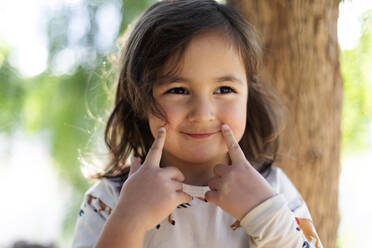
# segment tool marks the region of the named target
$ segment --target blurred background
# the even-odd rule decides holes
[[[104,122],[113,101],[111,90],[116,74],[115,59],[119,52],[118,39],[131,21],[156,0],[4,0],[0,0],[0,208],[0,247],[24,247],[27,243],[36,247],[67,247],[71,245],[74,227],[84,192],[91,184],[84,177],[80,169],[82,163],[78,158],[88,158],[91,153],[104,158],[105,150],[103,139]],[[372,181],[368,178],[372,173],[372,3],[368,0],[346,0],[341,2],[338,24],[341,68],[344,84],[344,94],[342,128],[342,150],[339,203],[341,220],[338,236],[338,248],[368,247],[370,231],[369,221],[372,221],[372,202],[369,191],[372,187]]]

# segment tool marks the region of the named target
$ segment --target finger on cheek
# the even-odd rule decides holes
[[[222,132],[227,144],[230,145],[232,144],[230,143],[234,143],[235,139],[233,135],[232,131],[228,125],[227,124],[223,124],[221,128]]]
[[[163,127],[162,127],[158,129],[157,138],[162,138],[165,132],[165,128]]]
[[[230,131],[230,128],[227,124],[223,124],[221,128],[224,133],[226,133]]]
[[[238,142],[235,138],[233,134],[231,129],[225,124],[221,127],[224,136],[230,157],[232,163],[239,162],[239,161],[242,162],[246,161],[246,159],[244,153],[241,148]]]
[[[144,163],[147,165],[150,165],[158,167],[159,166],[165,139],[166,134],[165,127],[164,129],[163,127],[158,129],[157,137],[155,139],[147,155]]]

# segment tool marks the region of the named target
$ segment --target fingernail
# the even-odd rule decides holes
[[[165,128],[163,127],[162,127],[158,129],[158,135],[160,135],[164,133],[165,132]]]
[[[221,128],[222,128],[223,131],[229,131],[230,129],[228,125],[224,124],[223,124]]]

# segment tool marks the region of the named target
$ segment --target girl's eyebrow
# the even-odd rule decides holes
[[[236,83],[244,85],[243,84],[243,82],[235,76],[228,74],[229,75],[225,75],[218,77],[214,78],[214,81],[218,83],[221,82],[227,82],[227,81]],[[189,83],[194,81],[186,77],[176,76],[172,76],[174,77],[167,78],[169,79],[164,81],[160,84],[169,84],[179,82]]]

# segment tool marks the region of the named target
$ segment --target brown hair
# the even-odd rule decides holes
[[[105,142],[110,152],[110,160],[103,172],[95,174],[92,178],[113,177],[125,179],[129,171],[125,163],[131,154],[140,158],[143,162],[153,141],[153,137],[150,131],[147,118],[149,111],[160,118],[166,119],[161,109],[155,102],[152,92],[153,84],[158,81],[160,76],[168,76],[176,71],[177,63],[169,70],[168,75],[160,75],[164,65],[172,58],[181,58],[192,38],[201,33],[221,31],[227,36],[242,57],[245,64],[248,82],[247,122],[244,134],[239,143],[248,160],[261,173],[269,169],[275,160],[278,148],[278,136],[283,126],[282,106],[278,97],[259,80],[258,75],[261,53],[257,37],[252,26],[238,12],[227,6],[211,0],[165,0],[154,4],[149,8],[138,18],[128,36],[122,52],[121,64],[117,86],[114,109],[109,117],[105,131]]]

